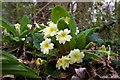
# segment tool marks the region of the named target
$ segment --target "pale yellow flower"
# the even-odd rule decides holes
[[[69,36],[70,30],[66,29],[63,30],[61,30],[57,33],[56,40],[58,40],[60,44],[65,44],[66,41],[70,41],[72,37],[70,34]]]
[[[56,68],[60,69],[62,67],[65,71],[67,67],[68,69],[70,62],[70,58],[67,56],[62,56],[62,58],[59,58],[58,62],[57,60]]]
[[[43,31],[44,32],[44,36],[45,38],[56,35],[58,28],[57,30],[57,25],[52,22],[49,22],[48,28],[47,26]]]
[[[40,46],[41,50],[44,54],[48,54],[50,49],[53,49],[54,44],[52,42],[51,44],[51,39],[47,39],[41,43]]]
[[[32,25],[31,24],[27,24],[27,26],[30,30],[32,27]]]
[[[74,50],[70,52],[69,56],[71,60],[71,64],[75,63],[79,63],[82,62],[82,57],[83,59],[84,55],[82,51],[81,53],[79,49],[74,49]]]
[[[14,24],[16,30],[18,31],[20,28],[20,24],[18,23],[16,24]]]
[[[35,27],[40,28],[38,23],[35,22],[34,25],[35,23]]]
[[[101,49],[106,51],[106,48],[104,44],[103,46],[102,44]]]
[[[37,65],[41,65],[41,58],[37,58],[36,63]]]
[[[76,29],[76,34],[75,32],[76,36],[79,32],[79,30],[77,26]]]
[[[66,18],[63,18],[66,23],[69,24],[69,22],[70,18],[68,17],[64,17]]]

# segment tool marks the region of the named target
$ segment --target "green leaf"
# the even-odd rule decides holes
[[[3,36],[2,38],[2,41],[7,42],[11,44],[12,43],[20,42],[20,38],[16,37],[14,37],[11,35],[7,36]]]
[[[84,52],[85,56],[89,58],[100,60],[102,59],[97,55],[93,53],[89,52]]]
[[[3,19],[1,20],[0,18],[0,23],[1,21],[0,25],[6,29],[10,34],[10,32],[15,36],[17,36],[16,30],[15,30],[14,26],[10,24],[10,23]]]
[[[28,30],[27,24],[30,23],[29,17],[25,15],[24,17],[23,15],[20,25],[21,23],[20,29],[20,33],[21,33],[26,30]]]
[[[86,48],[85,47],[87,43],[88,36],[94,32],[99,28],[97,27],[95,28],[88,29],[84,31],[83,31],[78,34],[77,43],[77,47],[80,49]]]
[[[59,30],[69,29],[68,25],[67,24],[63,19],[59,19],[57,26]]]
[[[102,53],[100,54],[106,55],[104,56],[108,56],[108,51],[100,50],[97,51]],[[111,51],[110,56],[118,56],[118,54]]]
[[[76,31],[76,24],[75,20],[72,15],[70,15],[67,11],[66,9],[65,11],[65,8],[61,6],[56,6],[56,7],[52,9],[51,18],[52,22],[57,23],[58,21],[58,27],[60,30],[63,29],[68,28],[69,26],[69,28],[71,31],[71,35],[74,36]],[[66,20],[68,24],[67,25],[65,22]],[[62,17],[63,20],[61,20]],[[68,27],[66,26],[68,25]]]
[[[112,60],[112,66],[113,64],[116,68],[120,67],[120,60]]]
[[[2,62],[2,73],[3,75],[7,74],[11,74],[16,75],[24,76],[32,78],[39,78],[38,74],[37,76],[36,73],[34,71],[23,64],[18,62],[16,57],[8,53],[0,51],[0,62]]]
[[[33,37],[33,45],[36,49],[40,50],[40,44],[44,39],[43,40],[43,35],[40,33],[34,33],[32,37]]]
[[[68,16],[69,17],[70,16],[68,12],[66,11],[64,7],[60,6],[57,6],[52,9],[51,18],[52,22],[57,23],[58,20],[63,17],[67,17]]]
[[[55,67],[56,63],[52,62],[49,62],[51,63],[47,63],[49,64],[47,65],[45,70],[45,74],[50,75],[55,78],[60,74],[60,71],[59,70],[55,70],[56,68]]]
[[[71,30],[71,35],[74,36],[76,32],[76,26],[77,28],[76,23],[74,18],[71,14],[69,21],[68,22],[69,29]]]
[[[76,37],[75,35],[74,38],[73,36],[70,42],[70,50],[72,50],[76,48],[76,39],[75,41]]]
[[[27,37],[25,36],[28,35],[29,31],[29,30],[26,30],[22,32],[19,36],[21,38]]]

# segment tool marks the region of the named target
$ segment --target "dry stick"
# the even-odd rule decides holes
[[[44,7],[41,8],[43,9],[39,9],[39,10],[35,15],[39,14],[42,10],[48,6],[53,0],[51,0],[51,1],[47,3]]]

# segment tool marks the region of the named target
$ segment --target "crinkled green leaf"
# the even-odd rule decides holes
[[[68,22],[69,29],[71,30],[71,35],[74,36],[76,32],[76,26],[77,28],[76,23],[74,17],[71,15],[70,14],[70,18]]]
[[[33,37],[33,45],[36,49],[40,50],[40,44],[44,39],[43,40],[43,35],[40,33],[34,33],[32,37]]]
[[[74,36],[70,41],[70,49],[72,50],[76,48],[76,36]]]
[[[69,29],[69,28],[66,22],[62,19],[61,18],[58,22],[57,26],[59,30]]]
[[[60,18],[70,16],[68,12],[67,13],[67,9],[66,11],[65,8],[61,6],[57,6],[52,9],[51,18],[52,22],[57,23],[57,22]]]

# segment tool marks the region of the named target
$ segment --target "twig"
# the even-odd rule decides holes
[[[47,3],[44,7],[41,8],[43,9],[39,9],[39,10],[35,15],[39,14],[42,10],[48,6],[53,0],[51,0],[51,1]]]

